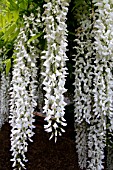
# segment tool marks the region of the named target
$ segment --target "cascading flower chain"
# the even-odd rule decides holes
[[[35,17],[33,13],[30,13],[32,14],[28,17],[24,15],[23,17],[24,19],[24,27],[22,28],[21,29],[15,44],[14,56],[15,54],[16,58],[14,61],[14,65],[13,69],[11,86],[10,91],[11,96],[10,105],[10,121],[9,121],[12,128],[11,133],[11,148],[13,159],[10,161],[14,161],[13,166],[19,169],[23,168],[26,169],[25,166],[25,162],[27,162],[27,160],[25,154],[27,151],[27,144],[28,146],[27,140],[32,141],[32,139],[31,139],[34,134],[33,129],[36,127],[32,124],[35,120],[33,114],[35,108],[37,104],[36,101],[37,98],[36,93],[36,82],[37,72],[36,61],[38,57],[40,50],[38,50],[38,41],[33,41],[31,45],[27,38],[34,36],[38,33],[38,27],[36,27],[40,25],[40,19]],[[32,27],[29,26],[31,23]]]
[[[0,88],[0,128],[1,128],[3,124],[7,121],[8,121],[9,113],[9,92],[10,80],[10,76],[8,75],[6,75],[5,71],[2,71],[1,75]]]
[[[67,27],[66,22],[69,3],[63,0],[57,0],[59,1],[52,0],[51,2],[49,1],[44,1],[47,2],[43,6],[45,10],[42,19],[44,22],[45,30],[44,28],[45,35],[44,37],[47,41],[47,50],[42,52],[42,59],[45,60],[43,66],[45,67],[45,71],[41,73],[44,77],[43,86],[44,84],[45,96],[45,106],[43,107],[43,111],[46,115],[45,121],[46,119],[47,123],[44,127],[46,131],[51,133],[51,139],[54,135],[55,137],[55,142],[57,139],[57,135],[61,135],[61,132],[64,132],[63,126],[67,126],[66,125],[64,117],[65,112],[64,112],[66,104],[64,101],[64,93],[66,92],[65,85],[66,77],[67,73],[66,62],[67,58],[66,54],[67,48],[66,50],[67,44]]]
[[[95,68],[93,54],[93,47],[92,40],[93,36],[94,35],[90,34],[92,27],[92,23],[89,15],[87,3],[84,2],[77,10],[76,12],[77,18],[79,22],[78,29],[76,30],[75,47],[74,46],[75,52],[74,58],[75,64],[75,69],[74,73],[75,77],[74,87],[75,85],[74,96],[74,108],[75,106],[74,112],[75,120],[76,142],[76,146],[78,154],[78,162],[81,169],[86,168],[87,166],[87,162],[88,142],[88,128],[90,125],[92,114],[91,116],[92,104],[92,93],[94,74],[94,70]]]
[[[108,135],[106,134],[111,133],[113,133],[113,82],[113,76],[112,72],[113,58],[113,47],[112,49],[113,43],[113,2],[110,0],[104,0],[101,2],[98,0],[93,0],[94,5],[96,8],[95,13],[97,20],[95,21],[94,28],[95,36],[94,47],[94,51],[96,51],[96,66],[97,64],[96,72],[95,83],[96,85],[94,89],[94,99],[95,104],[94,107],[94,111],[98,117],[99,121],[100,119],[100,123],[98,126],[98,131],[96,132],[98,135],[98,139],[100,140],[100,144],[96,146],[97,152],[97,154],[100,147],[100,153],[97,157],[97,161],[96,159],[97,165],[97,169],[104,169],[102,163],[104,156],[104,149],[106,145],[106,140],[110,140]]]
[[[7,57],[3,54],[6,52],[6,48],[4,47],[5,48],[1,48],[0,52],[0,56],[2,56],[2,59],[0,59],[0,65],[1,69],[0,76],[0,128],[1,128],[3,124],[7,121],[8,121],[9,113],[9,95],[10,79],[10,73],[6,75],[5,69],[6,69],[4,64],[3,63],[3,59],[4,61]]]
[[[108,131],[111,132],[113,131],[113,125],[112,127],[113,119],[113,104],[112,100],[113,96],[112,88],[113,80],[112,70],[113,58],[113,52],[112,48],[113,42],[113,20],[112,22],[113,16],[113,2],[104,0],[101,2],[98,0],[93,0],[92,4],[95,9],[95,14],[93,22],[90,16],[87,20],[87,14],[89,15],[89,11],[84,17],[80,22],[80,30],[77,31],[76,45],[75,50],[76,48],[75,63],[75,84],[74,82],[75,88],[75,129],[77,134],[76,137],[76,142],[79,159],[79,165],[83,170],[84,166],[87,170],[100,170],[104,169],[103,163],[105,155],[104,150],[105,149],[107,136],[106,135]]]

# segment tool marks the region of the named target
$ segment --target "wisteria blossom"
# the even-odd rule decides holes
[[[113,2],[109,1],[110,0],[100,2],[99,0],[93,0],[93,11],[92,9],[83,13],[80,11],[82,8],[78,9],[77,15],[82,16],[79,20],[80,26],[76,32],[75,47],[76,51],[75,60],[75,94],[75,129],[77,134],[76,137],[76,146],[78,154],[79,165],[82,169],[85,168],[89,170],[100,170],[104,169],[103,163],[105,154],[104,151],[106,144],[106,139],[108,139],[107,132],[112,132],[113,112],[112,100],[113,96],[112,87],[113,82],[112,73],[113,52],[112,48],[113,34],[112,36],[113,28],[113,23],[112,19],[113,9],[112,11]],[[111,124],[108,127],[108,122]],[[85,11],[85,5],[83,8]]]
[[[1,75],[0,86],[0,128],[1,128],[3,124],[7,121],[8,121],[9,113],[9,93],[10,81],[10,77],[8,74],[7,76],[4,70]]]
[[[3,60],[4,60],[8,57],[5,54],[6,50],[5,46],[4,48],[1,48],[0,51],[0,56],[4,56],[0,59],[0,66],[1,70],[0,77],[0,128],[1,128],[3,124],[7,121],[8,121],[9,113],[9,95],[10,79],[10,73],[8,74],[6,74],[6,69],[4,63],[3,65]]]
[[[75,6],[70,6],[70,0],[46,0],[42,1],[26,1],[26,10],[23,10],[22,3],[15,1],[14,6],[18,6],[18,13],[13,12],[11,6],[14,3],[8,2],[8,8],[11,8],[11,14],[7,13],[5,16],[5,10],[3,10],[5,18],[0,24],[0,108],[0,130],[5,121],[9,121],[11,128],[11,149],[12,157],[11,161],[13,162],[12,168],[16,170],[26,169],[25,165],[27,161],[26,154],[28,147],[28,141],[33,141],[32,138],[34,134],[34,125],[35,119],[33,114],[35,109],[39,109],[45,117],[45,123],[44,128],[46,132],[50,133],[50,139],[53,138],[57,141],[57,137],[62,135],[67,124],[65,118],[66,95],[67,90],[65,87],[68,71],[66,64],[71,64],[68,60],[67,54],[68,48],[68,43],[67,36],[71,34],[72,36],[75,35],[74,46],[71,55],[74,51],[73,59],[74,67],[74,116],[75,138],[76,148],[78,155],[78,164],[81,169],[92,170],[103,170],[105,162],[106,161],[108,170],[113,170],[112,162],[113,152],[113,82],[113,0],[80,0],[72,2]],[[76,27],[74,33],[67,30],[67,16],[72,12],[75,16],[75,20],[71,23]],[[6,74],[7,66],[6,68],[7,59],[11,60],[11,70],[9,74]],[[70,28],[71,25],[69,21],[69,29],[72,30],[75,28]],[[13,35],[10,30],[15,30]],[[11,49],[8,48],[11,44]]]
[[[92,27],[92,23],[88,12],[87,11],[88,7],[86,3],[83,4],[85,5],[78,7],[80,8],[76,9],[76,14],[82,16],[77,18],[80,25],[78,25],[78,29],[76,31],[75,45],[74,49],[76,54],[74,56],[75,66],[74,76],[75,74],[75,80],[74,84],[75,88],[74,93],[74,112],[75,120],[76,142],[76,146],[78,154],[78,159],[79,165],[81,169],[86,168],[87,164],[88,140],[88,127],[91,121],[91,117],[92,117],[91,113],[92,107],[92,98],[93,78],[94,67],[93,54],[93,47],[92,40],[93,36],[94,35],[90,34]]]
[[[99,0],[93,0],[94,4],[97,9],[95,10],[97,19],[95,22],[94,27],[95,36],[94,47],[94,51],[96,51],[96,62],[95,62],[97,66],[96,68],[96,72],[95,83],[96,85],[94,89],[94,103],[95,101],[94,107],[94,111],[98,117],[99,121],[98,130],[96,133],[98,134],[98,139],[102,142],[98,143],[96,149],[97,154],[100,148],[100,152],[99,156],[96,161],[97,163],[97,168],[100,169],[104,169],[104,167],[102,167],[102,162],[104,155],[104,148],[106,144],[106,140],[110,140],[108,135],[106,134],[111,133],[112,135],[113,129],[113,76],[112,72],[113,58],[113,47],[112,49],[113,43],[113,2],[110,0],[100,2]]]
[[[45,33],[44,37],[47,41],[47,50],[42,52],[42,58],[44,62],[43,66],[45,67],[45,71],[41,73],[44,77],[43,86],[44,84],[45,96],[45,105],[43,108],[43,112],[47,114],[45,120],[47,121],[47,125],[44,126],[44,127],[46,131],[51,133],[52,134],[50,138],[54,137],[55,135],[55,141],[57,140],[57,136],[62,134],[61,133],[65,130],[61,127],[66,126],[66,125],[64,117],[65,111],[65,107],[66,103],[64,101],[64,95],[62,95],[66,92],[65,85],[66,77],[67,73],[66,62],[67,58],[66,54],[67,48],[67,24],[66,26],[67,15],[69,3],[62,0],[57,0],[59,1],[52,0],[51,2],[49,1],[44,1],[47,2],[43,6],[45,10],[42,19],[44,22],[45,27],[44,31]]]
[[[36,90],[37,86],[36,85],[37,69],[36,64],[39,53],[38,47],[38,42],[37,40],[32,43],[32,47],[27,39],[37,34],[38,33],[38,29],[37,25],[39,24],[40,26],[40,18],[36,18],[33,13],[28,17],[24,15],[23,17],[24,19],[24,28],[21,28],[20,32],[17,39],[15,43],[15,53],[16,58],[14,61],[13,73],[10,91],[11,98],[10,103],[10,121],[9,121],[12,128],[11,133],[11,148],[13,159],[10,161],[13,161],[13,167],[19,167],[21,170],[21,167],[25,169],[25,162],[27,162],[27,160],[25,156],[25,152],[27,152],[27,147],[28,143],[27,142],[28,140],[32,141],[32,139],[31,139],[34,134],[33,129],[36,127],[32,124],[35,120],[33,114],[35,108],[37,104],[36,102],[37,96]],[[30,25],[32,21],[32,30],[30,30],[29,23]],[[30,37],[27,36],[30,35]]]

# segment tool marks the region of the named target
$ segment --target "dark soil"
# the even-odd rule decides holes
[[[66,117],[68,125],[66,128],[66,132],[60,137],[59,136],[58,140],[56,144],[53,139],[49,141],[49,134],[44,131],[43,125],[44,123],[43,118],[36,118],[36,125],[35,134],[33,138],[34,143],[29,143],[28,150],[27,154],[26,155],[28,159],[28,161],[26,165],[27,170],[79,170],[77,161],[77,156],[75,148],[74,135],[74,127],[73,114],[69,113],[71,114],[66,114]],[[2,128],[0,132],[0,170],[12,170],[13,168],[11,167],[12,163],[10,161],[11,157],[10,146],[10,129],[11,129],[8,123],[5,123]]]

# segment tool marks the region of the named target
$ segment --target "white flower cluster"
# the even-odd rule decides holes
[[[76,146],[78,154],[78,159],[79,165],[81,169],[86,168],[87,164],[88,140],[88,128],[91,121],[91,117],[92,117],[91,113],[92,107],[92,94],[94,70],[95,65],[94,67],[93,50],[92,41],[93,35],[89,33],[91,32],[92,26],[91,20],[89,15],[87,12],[87,4],[84,2],[83,6],[79,6],[81,7],[75,10],[77,10],[77,16],[78,18],[79,14],[83,16],[79,17],[81,18],[80,24],[78,29],[76,31],[75,47],[73,48],[76,50],[76,54],[74,59],[75,63],[75,70],[74,74],[75,76],[75,80],[74,87],[75,85],[74,96],[74,102],[75,110],[74,108],[75,117],[75,121],[76,141]]]
[[[113,147],[111,146],[112,147],[108,147],[107,152],[107,161],[106,159],[107,163],[107,170],[113,170]]]
[[[45,66],[45,71],[42,73],[44,77],[43,86],[44,84],[45,96],[45,105],[43,108],[45,114],[46,112],[46,116],[45,120],[47,121],[47,125],[44,126],[45,130],[48,132],[52,133],[51,138],[55,135],[55,142],[57,139],[57,135],[61,135],[61,132],[65,132],[62,126],[66,126],[65,119],[63,118],[65,113],[65,111],[64,113],[66,103],[64,102],[64,98],[63,94],[66,92],[65,85],[67,71],[66,64],[67,57],[66,54],[67,48],[66,50],[67,44],[67,27],[66,22],[69,3],[63,0],[52,0],[51,2],[49,1],[44,1],[47,2],[43,6],[45,10],[42,19],[44,21],[45,29],[44,28],[45,35],[44,37],[47,41],[47,50],[42,52],[44,53],[43,54],[42,59],[45,60],[43,65]],[[54,118],[54,121],[51,119]]]
[[[94,26],[95,36],[94,49],[96,52],[96,66],[97,64],[96,71],[95,83],[96,85],[94,91],[94,100],[95,104],[94,106],[94,110],[96,114],[100,120],[99,128],[103,129],[103,130],[100,135],[101,135],[101,139],[100,140],[101,142],[99,148],[97,148],[97,152],[98,154],[98,150],[101,146],[101,149],[100,160],[102,160],[102,150],[104,149],[107,136],[105,135],[109,132],[108,131],[112,133],[113,131],[113,82],[113,76],[112,72],[113,58],[113,47],[112,49],[113,43],[113,1],[109,0],[104,0],[101,2],[98,0],[94,0],[94,4],[97,9],[96,10],[96,16],[97,20],[95,22]],[[103,142],[103,148],[102,145],[102,140]],[[98,165],[100,164],[97,160]],[[103,165],[100,165],[101,170],[101,166]]]
[[[25,170],[25,163],[27,160],[25,156],[25,152],[27,152],[28,138],[31,142],[33,140],[31,139],[34,134],[33,129],[36,127],[32,124],[35,120],[33,115],[34,109],[37,105],[36,100],[37,96],[36,95],[36,81],[37,73],[36,60],[38,56],[39,51],[37,47],[38,46],[38,42],[37,40],[31,43],[33,44],[27,44],[29,36],[33,36],[37,34],[38,32],[38,25],[40,25],[40,21],[38,17],[37,19],[32,13],[29,17],[25,16],[23,17],[24,19],[24,27],[22,28],[21,29],[17,39],[15,43],[15,51],[14,55],[16,56],[16,60],[15,58],[14,63],[13,73],[10,91],[11,96],[10,105],[10,121],[9,121],[12,127],[11,134],[11,148],[13,159],[11,160],[15,163],[13,163],[13,167],[19,167],[19,169],[24,168]]]
[[[99,104],[102,110],[103,114],[109,118],[111,126],[110,127],[110,131],[112,131],[113,129],[113,113],[112,100],[113,94],[112,90],[113,78],[112,72],[113,58],[113,47],[112,49],[113,43],[113,2],[110,0],[99,2],[99,0],[94,0],[96,8],[97,7],[99,8],[96,10],[96,14],[98,17],[98,18],[95,23],[94,27],[95,35],[96,35],[95,38],[94,50],[96,50],[96,60],[97,68],[96,73],[97,71],[98,76],[96,79],[96,84],[97,84],[101,87],[100,90],[99,88],[100,92],[97,97],[95,94],[95,98],[98,98],[99,102]],[[95,89],[95,93],[96,93],[98,89],[97,89]]]
[[[6,56],[4,55],[6,51],[6,48],[4,47],[0,49],[0,57],[1,55],[0,64],[0,70],[1,68],[0,76],[0,128],[1,128],[3,124],[7,121],[8,121],[9,111],[9,95],[10,79],[10,74],[6,75],[5,71],[5,67],[3,63],[3,60],[7,59],[6,58]]]
[[[10,76],[8,75],[6,75],[5,71],[2,71],[1,75],[0,86],[0,128],[1,128],[3,124],[7,121],[8,121],[9,111],[9,92],[10,80]]]
[[[88,170],[100,170],[104,169],[103,163],[104,159],[104,149],[106,145],[107,131],[112,132],[113,128],[113,101],[112,103],[113,95],[112,89],[113,79],[112,73],[113,55],[113,47],[112,49],[113,41],[113,2],[109,0],[104,0],[101,2],[98,0],[93,0],[94,5],[96,9],[95,12],[95,16],[93,16],[93,10],[91,15],[87,18],[89,13],[85,14],[85,19],[83,14],[79,29],[76,31],[78,38],[75,39],[76,45],[75,50],[76,48],[75,63],[75,84],[74,82],[75,88],[75,129],[77,134],[76,137],[77,148],[79,159],[79,164],[82,169],[85,167]],[[110,123],[109,127],[106,126]]]
[[[88,151],[87,144],[87,127],[85,122],[83,122],[79,125],[76,124],[76,120],[75,122],[76,126],[75,124],[76,138],[75,137],[76,141],[75,139],[76,144],[76,148],[78,155],[78,163],[80,168],[83,169],[85,167],[86,169],[87,161],[87,149]]]

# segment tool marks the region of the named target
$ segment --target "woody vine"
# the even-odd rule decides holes
[[[45,123],[44,128],[56,142],[59,137],[65,132],[64,128],[67,124],[64,116],[66,103],[65,98],[65,94],[70,91],[73,96],[74,108],[75,132],[76,130],[75,141],[76,148],[78,155],[78,163],[81,169],[94,170],[100,170],[104,169],[104,162],[107,162],[107,169],[112,170],[112,162],[110,162],[110,150],[112,150],[113,144],[112,138],[113,126],[113,71],[112,67],[113,57],[113,2],[110,0],[104,0],[101,2],[98,0],[83,0],[79,1],[57,0],[40,0],[39,2],[35,2],[35,0],[25,0],[21,1],[9,0],[2,0],[0,3],[0,82],[0,129],[5,122],[5,121],[9,121],[11,128],[11,135],[12,167],[15,169],[25,169],[26,162],[28,161],[25,154],[27,151],[28,140],[31,141],[34,134],[34,123],[35,119],[33,113],[37,107],[45,114]],[[72,78],[74,91],[71,90],[66,84],[68,78]],[[71,21],[69,15],[73,16]]]

